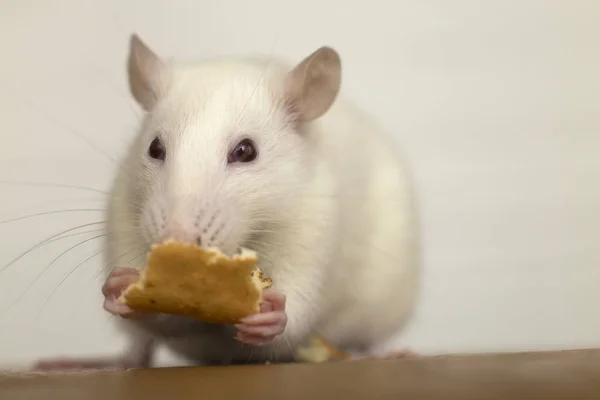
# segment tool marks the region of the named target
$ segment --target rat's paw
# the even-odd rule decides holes
[[[268,344],[279,335],[284,332],[287,324],[287,316],[285,310],[285,296],[277,292],[270,290],[266,290],[263,294],[263,301],[261,305],[261,313],[249,316],[243,319],[240,324],[235,325],[238,331],[235,339],[243,343],[258,346],[262,346]]]
[[[147,313],[133,310],[129,307],[119,301],[119,298],[123,292],[129,285],[139,281],[139,271],[132,268],[115,268],[107,279],[102,288],[102,292],[105,297],[104,305],[104,309],[112,314],[120,316],[124,318],[140,318],[148,314]]]
[[[130,307],[122,303],[116,298],[106,298],[103,306],[105,310],[114,315],[119,316],[123,318],[133,319],[137,319],[145,317],[149,315],[149,313],[144,311],[136,310],[131,309]]]

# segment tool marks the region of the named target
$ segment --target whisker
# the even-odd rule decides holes
[[[16,299],[11,302],[2,312],[5,312],[14,305],[21,301],[21,300],[29,291],[58,259],[60,259],[63,255],[81,245],[96,239],[106,236],[106,234],[102,234],[82,241],[75,245],[69,248],[54,259],[53,259],[51,263],[43,269],[41,273],[37,275],[37,276]]]
[[[66,274],[63,277],[59,283],[46,299],[44,301],[35,319],[39,318],[44,309],[46,305],[53,296],[67,279],[84,264],[91,259],[97,256],[105,251],[105,248],[99,251],[86,258],[78,264]]]
[[[91,68],[94,68],[98,74],[98,76],[104,80],[112,90],[116,94],[122,99],[126,101],[128,105],[133,112],[139,123],[139,121],[143,116],[135,107],[130,97],[125,95],[119,88],[115,81],[105,74],[104,71],[99,70],[96,66],[92,65]],[[127,169],[125,164],[126,160],[124,157],[119,163],[118,161],[118,166],[121,170],[125,172],[124,176],[129,181],[131,181],[130,171]],[[161,130],[166,131],[163,125],[154,117],[152,113],[146,113],[145,115],[151,120],[156,123]]]
[[[73,237],[86,234],[91,233],[103,232],[105,230],[104,228],[100,228],[100,229],[89,230],[81,232],[73,233],[66,235],[57,237],[46,241],[42,244],[45,245],[61,240],[66,239],[70,237]]]
[[[249,364],[250,363],[254,353],[254,346],[250,346],[250,355],[247,361],[246,360],[246,364]],[[242,346],[243,348],[243,343]]]
[[[37,104],[21,94],[18,90],[14,90],[10,89],[5,84],[5,88],[9,91],[13,92],[13,96],[19,98],[23,103],[28,105],[31,108],[37,111],[38,114],[44,117],[48,120],[53,122],[57,125],[62,127],[68,132],[82,140],[89,146],[100,153],[113,162],[116,163],[117,161],[103,149],[95,144],[91,141],[84,135],[80,133],[75,129],[54,116],[46,112]]]
[[[0,180],[0,185],[26,186],[35,187],[49,187],[58,188],[75,189],[89,191],[98,193],[103,194],[109,194],[109,192],[94,188],[82,186],[65,184],[60,184],[41,182],[16,181],[5,180]]]
[[[126,101],[133,112],[138,119],[141,117],[140,112],[134,107],[130,96],[126,96],[120,89],[116,84],[111,78],[103,73],[102,72],[101,76],[111,83],[108,85],[112,88],[117,95]],[[119,23],[116,15],[112,14],[111,19],[116,27],[123,32],[124,31],[122,27]],[[94,66],[95,68],[95,63]]]
[[[46,266],[42,271],[30,284],[22,294],[19,298],[20,299],[30,290],[33,285],[41,279],[41,278],[49,269],[55,262],[70,251],[80,246],[93,240],[99,239],[104,237],[108,234],[104,234],[98,235],[91,238],[86,239],[70,247],[66,250],[61,253],[51,261],[51,263]]]
[[[118,160],[113,157],[107,152],[99,146],[94,143],[71,126],[65,123],[56,117],[43,111],[39,105],[18,93],[18,90],[12,90],[5,85],[5,88],[13,92],[14,96],[19,98],[22,102],[38,112],[41,115],[47,119],[64,128],[69,133],[84,141],[87,145],[97,151],[115,164],[119,170],[124,171],[124,177],[131,181],[130,173],[124,164],[125,163],[125,159]]]
[[[127,251],[122,254],[114,259],[109,260],[104,266],[102,266],[92,280],[92,282],[96,280],[102,273],[106,272],[106,269],[114,262],[120,258],[129,254],[136,250],[135,248],[128,251]],[[114,266],[113,268],[110,269],[114,269]]]
[[[262,229],[251,229],[249,230],[250,234],[266,234],[264,233],[278,234],[281,232],[276,230]]]
[[[1,273],[8,269],[12,265],[19,260],[24,257],[28,254],[36,249],[45,245],[48,241],[66,233],[82,228],[89,226],[101,224],[107,221],[100,221],[98,222],[94,222],[81,225],[71,228],[53,235],[49,237],[38,243],[26,251],[22,253],[10,261],[0,269],[0,273]]]
[[[104,80],[108,87],[121,99],[125,101],[133,112],[136,118],[140,118],[141,116],[139,111],[133,106],[133,102],[131,101],[131,97],[122,92],[116,83],[110,76],[106,75],[104,71],[100,69],[94,64],[89,64],[87,69],[95,69],[97,76]]]
[[[66,207],[65,203],[70,206],[75,207],[80,207],[84,208],[91,207],[106,207],[107,203],[105,198],[92,197],[82,196],[73,197],[67,196],[62,196],[57,198],[45,199],[42,202],[28,203],[28,208],[34,210],[38,210],[41,206],[45,209],[51,210],[57,206]]]
[[[274,346],[271,350],[272,357],[275,361],[275,363],[279,363],[279,359],[277,350]]]
[[[128,265],[137,259],[146,255],[147,253],[147,252],[145,249],[142,253],[137,256],[127,262],[126,261],[126,265]]]
[[[128,251],[121,254],[121,255],[110,260],[105,264],[95,276],[92,281],[94,281],[104,272],[106,272],[106,270],[112,263],[117,261],[118,259],[140,249],[134,248]],[[145,255],[148,251],[144,250],[125,263],[125,265],[127,265],[136,259]],[[110,268],[114,270],[114,267]]]
[[[32,214],[27,215],[6,220],[0,221],[0,225],[36,217],[41,216],[56,214],[62,213],[81,212],[105,212],[105,209],[64,209],[62,210],[56,210],[38,213]]]
[[[127,158],[122,158],[121,160],[117,162],[117,166],[120,171],[123,172],[123,177],[125,177],[129,183],[131,183],[132,175],[131,177],[131,172],[127,163]]]
[[[59,237],[58,239],[53,239],[52,241],[69,237],[71,237],[87,233],[91,233],[98,232],[106,231],[106,234],[110,236],[111,235],[120,234],[130,232],[136,229],[135,227],[131,228],[113,231],[108,231],[104,228],[75,233]]]
[[[245,241],[245,244],[254,245],[256,245],[256,247],[263,247],[267,250],[271,249],[275,251],[280,250],[280,247],[274,244],[265,241],[265,242],[258,241],[258,240],[249,239]],[[267,256],[263,254],[261,254],[262,259],[267,257]]]
[[[283,336],[283,338],[288,346],[290,353],[292,356],[293,358],[295,355],[295,353],[293,348],[289,340],[290,339],[285,336]]]
[[[267,62],[260,76],[247,101],[244,106],[241,110],[238,116],[237,123],[239,123],[244,113],[250,102],[254,96],[270,65],[272,61],[272,59],[279,37],[277,37],[274,42],[270,52],[268,58]]]

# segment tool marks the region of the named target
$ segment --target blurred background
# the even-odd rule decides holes
[[[596,0],[431,0],[397,1],[160,0],[0,0],[0,138],[0,364],[24,364],[45,356],[115,353],[125,344],[102,307],[100,268],[104,267],[101,233],[106,193],[118,161],[142,114],[127,92],[125,63],[130,33],[137,32],[159,55],[189,60],[212,56],[256,53],[281,55],[295,63],[324,43],[337,49],[343,60],[343,95],[360,105],[383,125],[401,148],[414,181],[420,216],[423,253],[423,288],[415,319],[397,340],[424,354],[557,349],[600,346],[600,135],[600,3]],[[26,251],[63,231],[46,245]]]

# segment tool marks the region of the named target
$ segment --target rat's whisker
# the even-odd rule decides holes
[[[36,249],[45,245],[50,241],[66,233],[89,226],[97,225],[106,223],[108,221],[97,221],[99,222],[94,222],[81,225],[62,231],[47,238],[33,246],[10,261],[1,268],[0,269],[0,273],[1,273],[8,269],[12,265],[19,260],[24,257],[28,254]]]
[[[275,361],[275,363],[279,363],[279,359],[277,350],[276,348],[272,348],[271,353],[272,351],[272,356]]]
[[[64,209],[60,210],[56,210],[37,213],[18,217],[2,221],[0,221],[0,225],[1,225],[18,221],[36,217],[64,213],[87,212],[105,212],[105,209]]]
[[[52,115],[46,112],[37,104],[30,99],[24,96],[17,90],[8,89],[7,85],[5,88],[12,92],[15,98],[18,98],[25,104],[42,116],[48,120],[54,123],[58,126],[60,126],[68,132],[77,137],[86,143],[87,145],[106,157],[108,159],[114,163],[118,163],[113,157],[100,147],[94,143],[71,126],[65,123],[59,119]]]
[[[260,258],[265,260],[270,261],[266,254],[263,253],[263,251],[276,251],[280,250],[280,246],[274,244],[252,239],[249,239],[244,242],[250,250],[259,251],[260,254]],[[291,243],[290,246],[301,246],[301,244],[297,243]]]
[[[54,242],[72,237],[78,236],[90,233],[94,233],[103,232],[105,231],[104,227],[99,229],[87,230],[85,231],[73,233],[66,235],[60,236],[44,242],[43,245],[46,245]]]
[[[96,199],[104,201],[108,199],[118,199],[123,198],[106,191],[95,188],[76,185],[62,184],[42,182],[18,181],[4,180],[0,180],[0,185],[20,186],[33,187],[45,187],[65,189],[70,189],[86,191],[103,195]],[[71,200],[78,200],[76,199],[68,199]]]
[[[247,364],[249,364],[250,363],[252,358],[254,354],[254,346],[250,346],[250,355],[247,360],[246,363]],[[244,347],[243,343],[239,343],[243,346],[241,347]]]
[[[268,233],[275,234],[279,234],[280,232],[276,230],[272,229],[251,229],[249,230],[250,234],[264,234]]]
[[[43,182],[18,181],[4,180],[0,180],[0,185],[26,186],[31,187],[48,187],[57,188],[74,189],[88,191],[106,195],[110,193],[103,190],[90,187],[66,184],[49,183]]]
[[[110,267],[111,264],[115,262],[122,257],[126,256],[137,250],[141,252],[138,255],[137,251],[135,256],[123,264],[127,265],[136,259],[141,257],[145,255],[147,251],[146,250],[140,251],[140,248],[133,247],[133,248],[110,260],[102,267],[94,277],[93,280],[94,281],[103,273],[107,271],[107,268],[113,269],[117,267]]]
[[[95,253],[87,258],[81,262],[73,269],[65,275],[59,284],[45,301],[42,309],[49,300],[56,292],[61,285],[80,267],[88,261],[94,257],[106,251],[106,246],[104,249]],[[128,232],[135,229],[135,228],[126,229],[113,232],[107,232],[107,234],[101,236],[105,237],[112,234],[116,232],[121,233]],[[42,310],[39,311],[38,318],[42,311]],[[114,240],[109,239],[108,242],[110,242]],[[93,280],[99,276],[97,274]],[[117,259],[121,257],[121,256],[115,258]],[[128,253],[122,254],[124,255]]]
[[[68,252],[90,241],[102,238],[106,236],[106,234],[101,234],[103,235],[98,235],[91,238],[86,239],[80,242],[75,245],[70,247],[66,250],[58,255],[57,257],[53,259],[51,263],[46,266],[26,288],[14,301],[9,304],[8,308],[19,302],[29,291],[41,278],[55,262]]]
[[[283,336],[283,338],[289,349],[292,356],[295,356],[293,347],[292,346],[289,340],[286,336]]]
[[[107,268],[108,267],[114,262],[115,262],[122,257],[126,256],[126,255],[130,254],[137,249],[134,248],[122,253],[119,255],[111,259],[101,267],[97,273],[94,276],[88,283],[92,283],[96,281],[96,279],[98,279],[102,273],[106,272]],[[114,269],[114,266],[113,268],[110,269]]]
[[[244,106],[239,113],[236,125],[240,122],[246,109],[250,103],[262,81],[268,69],[271,64],[276,47],[279,37],[276,37],[275,41],[273,44],[267,60],[266,64],[261,74],[247,101]]]
[[[108,87],[115,94],[121,99],[125,101],[133,112],[136,118],[141,119],[142,115],[134,106],[130,96],[129,96],[119,88],[116,82],[108,75],[95,64],[91,62],[88,66],[87,70],[90,71],[93,69],[96,71],[96,76],[102,79],[106,84],[104,87]]]
[[[84,135],[71,126],[54,116],[46,112],[37,104],[30,99],[20,94],[18,90],[11,90],[5,84],[5,88],[12,92],[13,92],[14,97],[18,97],[21,101],[42,116],[61,127],[69,133],[77,137],[86,143],[87,145],[95,150],[112,162],[118,169],[124,172],[124,177],[131,181],[129,172],[125,167],[125,159],[119,161],[113,157],[106,151],[94,143]]]
[[[133,112],[138,121],[144,117],[137,108],[134,107],[134,104],[131,100],[130,96],[127,95],[119,89],[114,80],[113,80],[102,71],[101,71],[95,66],[91,66],[98,72],[100,77],[105,81],[115,94],[116,94],[128,104],[128,106]],[[155,123],[163,130],[165,129],[158,119],[157,120],[151,112],[145,115]]]
[[[127,262],[126,261],[126,265],[129,265],[134,261],[141,257],[145,256],[147,252],[147,250],[145,250],[135,257],[131,259]]]
[[[36,320],[40,316],[44,309],[46,305],[53,296],[67,279],[76,271],[83,265],[88,261],[102,253],[107,249],[103,249],[94,253],[86,258],[78,264],[66,274],[63,277],[59,283],[56,287],[44,301],[36,317]]]
[[[126,100],[130,108],[134,113],[138,120],[144,117],[137,108],[135,108],[132,101],[130,96],[123,93],[109,76],[102,74],[104,78],[112,83],[110,86],[115,92],[120,97]],[[156,119],[152,113],[146,113],[145,116],[147,117],[158,125],[161,130],[166,131],[164,127],[157,118]],[[122,29],[117,20],[114,14],[112,19],[118,29]]]
[[[333,199],[342,197],[351,198],[362,198],[369,201],[373,200],[384,201],[402,201],[407,199],[401,196],[378,196],[366,195],[362,193],[354,193],[342,192],[344,193],[326,194],[309,194],[303,195],[303,199],[326,199],[333,198]]]

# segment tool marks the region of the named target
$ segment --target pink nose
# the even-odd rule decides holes
[[[188,231],[175,231],[171,236],[173,240],[183,243],[192,244],[196,244],[200,245],[201,243],[201,237],[196,235],[192,232]]]
[[[202,245],[202,241],[201,236],[195,230],[190,227],[185,227],[173,222],[169,227],[166,236],[172,240],[177,241],[182,243]]]

